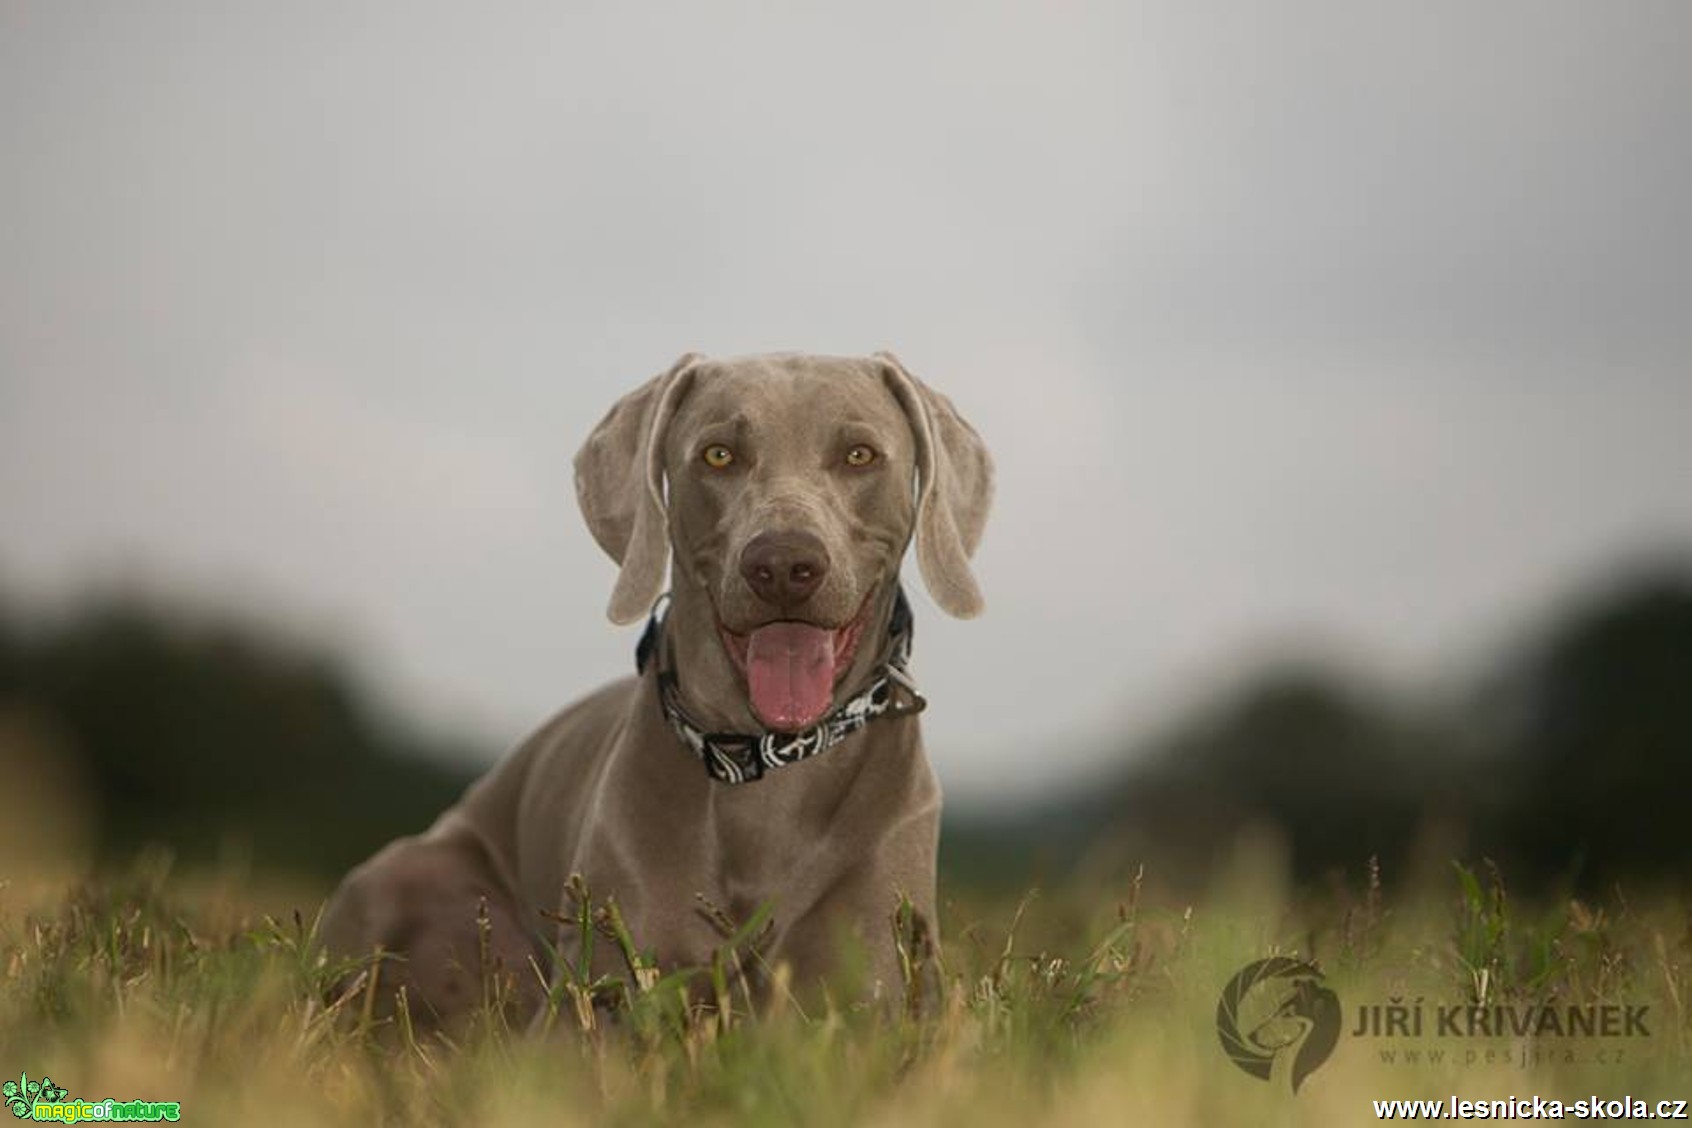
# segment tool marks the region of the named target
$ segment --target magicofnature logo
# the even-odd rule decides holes
[[[100,1101],[68,1099],[68,1091],[45,1076],[32,1081],[26,1072],[16,1081],[8,1080],[0,1084],[0,1093],[15,1118],[71,1124],[93,1121],[102,1122],[140,1122],[177,1121],[181,1119],[181,1103],[142,1100],[118,1101],[110,1098]]]
[[[1289,1078],[1292,1093],[1330,1056],[1340,1036],[1341,1008],[1336,992],[1322,985],[1323,974],[1312,964],[1286,957],[1272,957],[1253,962],[1240,970],[1224,987],[1216,1011],[1216,1027],[1223,1051],[1244,1072],[1267,1082],[1279,1072]]]
[[[31,1116],[34,1105],[39,1101],[53,1102],[62,1101],[67,1094],[66,1090],[55,1085],[46,1075],[36,1081],[32,1081],[25,1072],[18,1081],[7,1080],[0,1087],[0,1094],[4,1097],[11,1112],[17,1119]]]

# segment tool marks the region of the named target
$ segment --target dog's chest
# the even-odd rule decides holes
[[[844,862],[841,846],[851,837],[841,832],[849,774],[843,757],[833,764],[824,759],[791,766],[749,785],[712,787],[706,828],[716,861],[714,876],[722,894],[738,909],[751,910],[767,899],[801,903],[837,877]]]

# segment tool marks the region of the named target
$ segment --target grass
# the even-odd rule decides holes
[[[729,936],[702,1003],[688,1001],[677,970],[650,967],[635,941],[582,890],[578,905],[632,966],[617,982],[560,976],[542,1033],[509,1028],[494,984],[474,1022],[451,1038],[422,1034],[401,1015],[378,1019],[367,976],[342,992],[310,941],[316,900],[300,897],[297,910],[266,915],[249,882],[193,882],[152,856],[127,873],[66,889],[6,885],[0,912],[0,1078],[49,1076],[74,1098],[181,1101],[183,1122],[250,1124],[969,1124],[1343,1124],[1372,1122],[1371,1098],[1692,1097],[1692,1022],[1687,1015],[1692,919],[1676,900],[1519,903],[1485,863],[1412,888],[1393,889],[1372,865],[1351,885],[1288,897],[1278,876],[1242,868],[1194,905],[1149,896],[1138,878],[1056,888],[1018,900],[963,896],[949,905],[937,990],[920,999],[902,983],[880,1005],[840,1002],[802,1010],[777,989],[766,1001],[744,995],[721,970],[754,929]],[[1317,963],[1343,1006],[1339,1045],[1294,1095],[1279,1071],[1266,1083],[1234,1067],[1222,1053],[1215,1024],[1221,987],[1246,963],[1275,954]],[[1438,1036],[1435,1007],[1646,1006],[1647,1037]],[[1421,1000],[1427,1020],[1423,1037],[1353,1036],[1360,1010]],[[922,979],[920,947],[908,946],[912,983]]]

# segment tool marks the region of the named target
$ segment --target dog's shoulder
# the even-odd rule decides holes
[[[500,823],[512,817],[526,803],[557,801],[544,797],[580,790],[581,782],[592,775],[633,708],[642,683],[638,675],[629,675],[606,684],[569,703],[517,742],[507,755],[471,788],[462,804],[473,821]]]
[[[627,717],[640,691],[642,680],[639,675],[630,674],[607,683],[567,704],[524,738],[513,751],[512,759],[548,758],[562,754],[572,758],[591,755]]]
[[[644,707],[658,713],[656,698],[647,678],[632,673],[605,684],[566,705],[532,733],[515,750],[512,758],[524,761],[523,773],[536,783],[546,780],[557,782],[561,776],[579,780],[591,773],[637,719],[637,712]]]

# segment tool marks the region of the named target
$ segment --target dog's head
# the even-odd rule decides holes
[[[621,567],[608,612],[615,623],[644,617],[663,588],[666,564],[673,556],[676,585],[691,584],[709,596],[724,648],[747,684],[753,709],[764,725],[787,732],[810,726],[825,713],[835,684],[848,670],[869,617],[891,586],[913,533],[920,571],[937,605],[956,617],[974,617],[983,601],[968,562],[982,533],[992,493],[992,463],[980,438],[946,399],[917,380],[888,352],[867,359],[781,354],[714,360],[691,354],[619,401],[589,436],[575,461],[578,499],[593,537]]]

